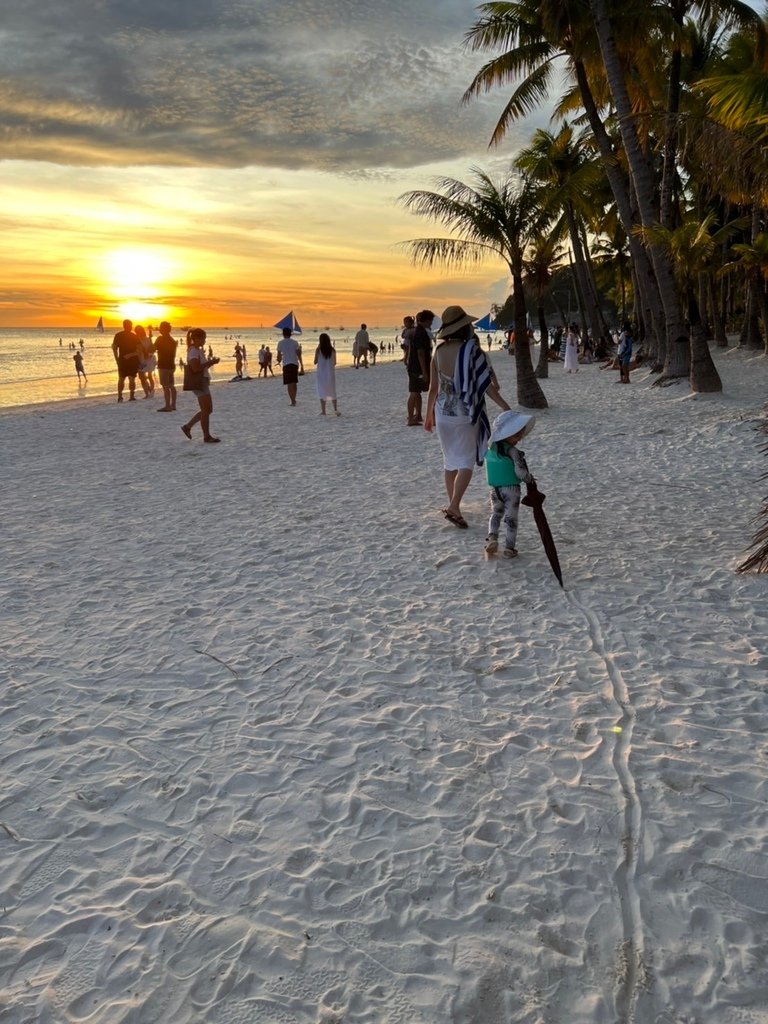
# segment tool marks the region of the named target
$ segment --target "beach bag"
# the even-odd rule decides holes
[[[201,367],[199,371],[193,368],[187,363],[184,368],[183,391],[199,391],[205,389],[205,381],[204,372]]]

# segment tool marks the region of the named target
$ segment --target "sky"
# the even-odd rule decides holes
[[[504,267],[494,262],[463,272],[414,268],[399,242],[443,231],[403,209],[396,199],[408,189],[433,189],[437,175],[465,178],[475,166],[500,174],[546,116],[517,126],[502,146],[488,150],[490,134],[508,96],[501,91],[464,106],[460,100],[483,58],[466,53],[462,39],[477,17],[475,3],[462,0],[87,0],[4,0],[0,36],[0,231],[0,326],[87,326],[101,315],[109,327],[125,317],[154,325],[161,319],[204,326],[270,326],[290,310],[309,326],[368,325],[390,327],[420,308],[460,303],[479,317],[510,291]]]

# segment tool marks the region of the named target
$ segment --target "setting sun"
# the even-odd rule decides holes
[[[129,318],[137,322],[156,322],[170,314],[169,304],[163,301],[173,272],[172,261],[156,252],[135,248],[125,248],[108,252],[100,269],[101,287],[106,297],[110,299],[117,314],[122,318]]]
[[[110,252],[106,257],[106,268],[104,272],[104,287],[120,302],[143,302],[150,301],[158,297],[167,283],[171,272],[170,262],[156,253],[138,249],[121,249]]]

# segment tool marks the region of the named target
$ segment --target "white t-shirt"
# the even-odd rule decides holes
[[[194,346],[190,346],[187,355],[187,360],[189,364],[196,362],[201,364],[205,361],[203,353],[201,350]],[[209,367],[205,366],[202,371],[204,379],[210,379]]]
[[[300,365],[299,359],[300,345],[291,337],[286,338],[282,338],[277,347],[278,356],[282,357],[278,360],[284,365]]]

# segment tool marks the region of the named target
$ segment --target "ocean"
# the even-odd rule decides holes
[[[80,328],[0,329],[0,408],[110,396],[116,396],[116,371],[111,345],[114,333],[111,329],[103,334]],[[249,374],[255,378],[258,374],[257,353],[262,344],[269,345],[274,355],[280,335],[275,329],[209,329],[208,342],[222,362],[211,369],[212,382],[230,380],[235,373],[234,346],[237,341],[247,349]],[[376,360],[391,361],[401,358],[402,354],[395,342],[400,328],[393,328],[369,331],[370,338],[381,348]],[[328,331],[337,352],[338,366],[351,366],[354,330]],[[297,338],[302,344],[306,371],[311,371],[319,331],[305,331]],[[73,357],[72,343],[81,351],[81,339],[84,368],[88,378],[88,384],[79,387]],[[179,330],[173,332],[179,343],[178,356],[185,358],[185,331]],[[278,376],[280,371],[273,358],[273,368]],[[392,347],[392,351],[384,351],[384,345]],[[177,387],[182,383],[177,373]]]

